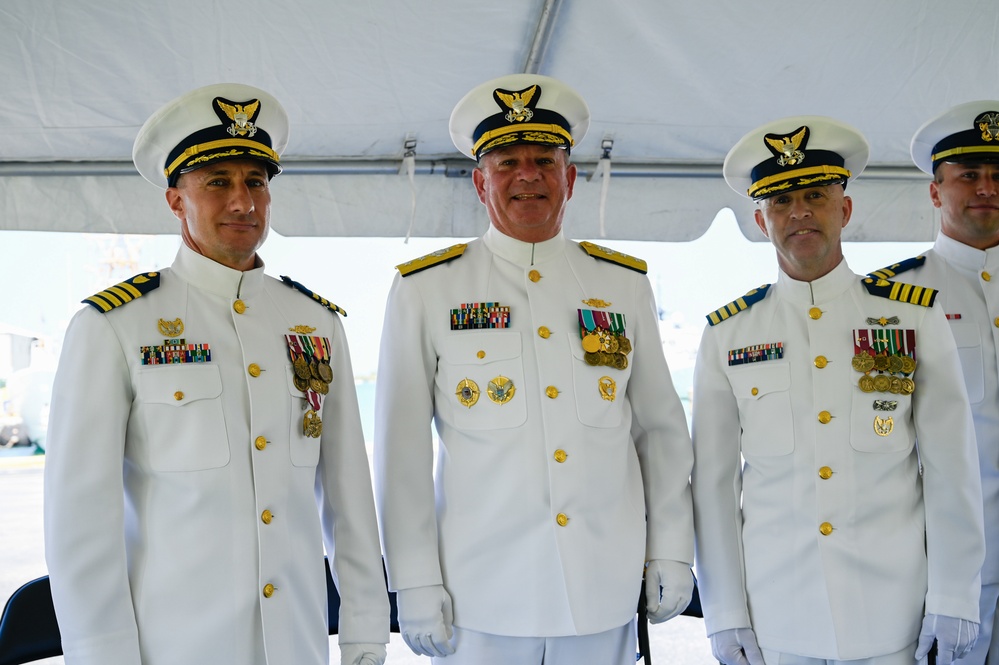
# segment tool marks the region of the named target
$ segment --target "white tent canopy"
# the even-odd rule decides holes
[[[728,149],[748,130],[771,119],[798,114],[830,115],[859,127],[872,144],[871,167],[849,188],[856,205],[847,240],[930,240],[936,228],[925,177],[910,164],[908,142],[922,122],[957,102],[999,97],[999,4],[994,0],[850,0],[831,3],[786,0],[681,2],[677,0],[517,0],[496,4],[466,0],[242,0],[177,0],[167,3],[118,0],[7,0],[0,5],[0,57],[5,85],[0,101],[0,229],[173,234],[178,229],[159,192],[139,177],[130,163],[131,143],[144,120],[163,103],[192,88],[225,80],[261,86],[281,100],[291,116],[292,132],[283,175],[275,182],[272,225],[280,234],[295,236],[405,236],[411,229],[414,236],[476,236],[486,221],[467,174],[474,162],[457,154],[446,131],[450,110],[466,91],[488,78],[528,70],[562,79],[583,93],[592,111],[591,131],[572,153],[582,173],[565,223],[573,237],[684,241],[701,237],[720,208],[732,207],[747,238],[759,239],[748,200],[733,193],[721,178],[721,163]],[[601,182],[585,179],[608,147],[613,174],[604,200],[606,229],[600,230]],[[408,143],[415,156],[414,178],[398,174]]]

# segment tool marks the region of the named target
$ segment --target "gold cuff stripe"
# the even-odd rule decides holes
[[[951,156],[987,152],[999,152],[999,146],[976,146],[972,147],[960,147],[947,150],[931,155],[931,160],[934,162]]]
[[[258,142],[245,139],[224,139],[201,144],[195,144],[190,146],[165,169],[164,173],[167,178],[185,161],[200,154],[222,148],[235,147],[241,147],[261,151],[262,155],[280,163],[280,157],[275,151]]]
[[[840,176],[848,178],[851,176],[851,172],[845,168],[833,166],[825,165],[795,170],[784,172],[763,178],[753,183],[747,191],[751,197],[760,189],[772,184],[782,182],[801,177],[817,175],[827,175]]]
[[[536,123],[527,123],[518,125],[511,125],[488,131],[482,135],[474,145],[470,154],[474,159],[480,147],[485,143],[495,138],[509,134],[527,131],[536,131],[559,135],[565,138],[571,146],[575,145],[569,132],[562,127],[556,124]]]

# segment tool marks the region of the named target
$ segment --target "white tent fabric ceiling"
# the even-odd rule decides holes
[[[405,236],[411,229],[414,236],[475,236],[487,223],[468,176],[472,161],[457,154],[446,131],[450,110],[466,91],[486,79],[522,70],[558,77],[581,91],[591,107],[591,129],[572,154],[582,173],[565,220],[572,237],[686,241],[702,236],[721,207],[732,207],[747,238],[762,239],[752,219],[753,204],[729,190],[720,176],[726,151],[748,130],[771,119],[798,114],[830,115],[859,127],[871,142],[871,166],[850,188],[856,209],[847,240],[930,240],[937,224],[927,196],[927,177],[910,165],[908,141],[923,121],[959,102],[999,96],[999,4],[994,0],[842,0],[834,4],[788,0],[685,2],[674,0],[514,0],[499,4],[454,0],[299,0],[295,2],[192,0],[169,2],[7,0],[0,5],[0,58],[5,86],[0,101],[0,229],[136,233],[177,233],[177,225],[156,189],[137,176],[130,162],[131,143],[142,122],[160,105],[191,88],[223,80],[259,85],[281,99],[293,122],[284,173],[274,184],[272,226],[289,236]],[[609,140],[612,174],[605,201],[606,229],[600,230],[601,183],[586,180]],[[416,142],[414,183],[399,173],[407,140]]]

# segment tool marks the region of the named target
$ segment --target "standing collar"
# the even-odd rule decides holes
[[[566,241],[561,230],[554,238],[538,243],[529,243],[521,241],[506,235],[491,225],[483,236],[483,240],[487,248],[495,254],[517,265],[524,266],[535,265],[551,259],[564,253]]]
[[[933,250],[954,265],[975,270],[985,270],[999,273],[999,247],[993,247],[986,250],[981,250],[962,243],[940,232],[937,236]]]
[[[844,258],[834,269],[825,275],[809,282],[795,280],[786,274],[783,270],[779,270],[778,285],[779,291],[784,297],[793,302],[805,304],[816,304],[822,302],[827,302],[838,297],[848,290],[853,285],[859,284],[860,278],[850,270]]]
[[[245,272],[232,269],[202,255],[182,243],[171,269],[181,278],[200,289],[228,298],[243,297],[262,288],[264,276],[264,266],[261,259],[257,256],[255,268]]]

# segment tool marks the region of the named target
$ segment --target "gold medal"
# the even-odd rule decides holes
[[[320,377],[318,368],[319,364],[316,358],[312,357],[309,362],[309,366],[310,378],[319,380]]]
[[[902,367],[901,371],[905,374],[911,374],[915,370],[916,366],[916,361],[912,358],[908,356],[903,356],[901,360],[902,360]]]
[[[874,387],[876,391],[881,392],[886,392],[890,389],[891,380],[888,376],[884,375],[877,375],[874,379]]]
[[[595,353],[601,350],[601,345],[599,336],[595,333],[588,333],[582,340],[582,346],[585,352],[590,353]]]
[[[458,383],[455,393],[460,403],[467,408],[471,408],[477,401],[480,395],[480,391],[478,385],[471,379],[465,378]]]
[[[874,357],[874,368],[880,371],[884,371],[888,369],[889,363],[888,357],[885,355],[878,355]]]
[[[893,377],[890,381],[889,391],[894,394],[900,394],[902,391],[902,383],[901,379],[897,377]]]
[[[322,433],[322,422],[320,417],[314,410],[309,409],[306,413],[303,420],[303,434],[308,437],[315,438],[319,438]]]
[[[854,356],[851,362],[853,368],[859,372],[865,373],[874,368],[874,360],[872,356],[864,351]]]
[[[870,376],[865,374],[865,375],[859,378],[858,384],[861,390],[866,393],[870,393],[875,391],[874,383],[874,379]]]
[[[309,380],[309,387],[315,392],[321,395],[326,395],[329,391],[329,384],[328,384],[320,379],[314,378]]]
[[[889,356],[889,371],[894,374],[902,372],[904,364],[902,358],[896,355]]]
[[[608,376],[603,376],[598,381],[598,387],[602,399],[613,402],[616,397],[616,382]]]
[[[302,392],[306,392],[309,388],[309,380],[301,377],[296,373],[293,379],[295,387]]]
[[[308,362],[303,355],[299,355],[294,359],[293,365],[296,377],[307,380],[309,379],[311,375]]]
[[[500,375],[489,381],[487,389],[487,394],[492,401],[499,404],[504,404],[512,399],[515,393],[515,387],[511,380],[504,376]]]
[[[318,368],[319,378],[328,384],[332,382],[333,378],[333,371],[331,365],[326,361],[324,360],[319,362]]]
[[[584,355],[584,360],[588,365],[593,366],[598,366],[601,364],[600,359],[600,355],[596,352],[585,352]]]
[[[874,431],[878,436],[885,437],[892,433],[894,425],[893,419],[890,415],[886,418],[882,418],[879,416],[875,416],[874,423]]]
[[[617,338],[619,345],[619,352],[625,354],[629,354],[632,350],[632,345],[629,339],[623,335],[619,335]]]
[[[623,370],[627,368],[629,363],[627,357],[623,354],[614,354],[614,366],[616,369]]]
[[[901,379],[901,394],[905,395],[909,395],[913,394],[915,387],[914,380],[908,377],[904,377],[906,378]]]

